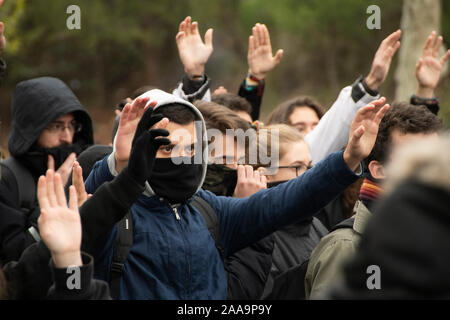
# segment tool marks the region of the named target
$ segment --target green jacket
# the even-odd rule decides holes
[[[353,228],[341,228],[334,231],[322,238],[318,245],[313,251],[310,258],[307,271],[305,278],[305,289],[306,299],[318,299],[331,287],[342,280],[342,275],[341,270],[344,263],[354,254],[366,224],[372,214],[361,201],[357,201],[353,210],[355,218]]]

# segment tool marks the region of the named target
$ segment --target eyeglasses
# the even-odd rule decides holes
[[[279,169],[288,168],[293,169],[295,168],[297,177],[313,167],[313,166],[309,164],[309,165],[302,163],[301,164],[288,166],[282,166],[274,167]]]
[[[73,133],[77,133],[81,131],[82,129],[82,124],[75,122],[77,121],[72,121],[66,126],[61,122],[54,122],[47,126],[45,129],[52,133],[63,133],[67,127],[68,130],[69,128],[69,132],[73,134]]]

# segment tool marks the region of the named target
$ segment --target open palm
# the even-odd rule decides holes
[[[249,73],[254,76],[261,80],[265,78],[266,74],[278,65],[281,60],[283,54],[283,50],[278,50],[275,56],[272,56],[272,48],[269,33],[267,27],[264,25],[257,23],[252,29],[252,34],[249,38],[248,61],[249,69]]]
[[[41,176],[38,183],[37,195],[41,211],[38,223],[41,237],[49,249],[53,254],[58,254],[62,255],[72,252],[77,252],[80,250],[82,230],[81,229],[81,223],[77,203],[77,197],[75,189],[72,185],[70,191],[69,205],[67,205],[66,199],[60,175],[52,170],[48,170],[46,176]]]
[[[440,36],[436,39],[437,34],[433,31],[427,39],[422,52],[422,55],[418,62],[416,66],[416,77],[418,81],[420,86],[427,88],[434,89],[437,87],[442,70],[444,65],[446,61],[450,55],[450,50],[448,50],[444,56],[440,60],[438,56],[440,48],[444,39]]]
[[[348,144],[344,153],[344,159],[347,158],[350,163],[347,163],[353,170],[357,164],[369,155],[375,143],[377,137],[379,125],[382,119],[388,110],[390,105],[384,105],[386,99],[383,97],[378,100],[374,101],[368,105],[358,110],[358,111],[350,127],[350,136]]]
[[[203,42],[198,30],[198,23],[196,22],[191,23],[191,17],[188,17],[180,23],[178,34],[175,36],[180,58],[185,68],[186,73],[193,75],[202,75],[204,72],[204,66],[207,62],[213,51],[212,39],[213,33],[213,29],[208,29],[205,35],[205,42]]]

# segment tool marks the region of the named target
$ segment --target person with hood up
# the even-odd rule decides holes
[[[91,119],[88,113],[71,90],[61,80],[51,77],[42,77],[20,82],[16,87],[12,101],[12,126],[8,142],[8,146],[11,157],[2,161],[1,166],[0,195],[0,262],[5,263],[12,260],[17,260],[27,247],[40,239],[37,223],[40,212],[36,196],[36,187],[39,176],[45,174],[47,169],[53,169],[61,175],[63,183],[67,183],[74,162],[78,154],[93,143],[93,135]]]
[[[135,175],[136,184],[145,185],[145,191],[131,207],[133,242],[124,264],[119,266],[112,263],[118,229],[116,223],[124,217],[113,217],[103,210],[92,211],[98,228],[102,228],[106,235],[97,241],[94,256],[96,263],[96,277],[109,282],[117,267],[122,269],[118,299],[225,299],[227,295],[227,279],[222,259],[272,233],[283,226],[311,216],[361,176],[362,170],[360,163],[370,152],[375,141],[379,123],[389,107],[382,99],[359,110],[351,127],[349,143],[345,151],[332,154],[299,177],[273,188],[260,191],[250,197],[240,199],[228,197],[220,197],[201,189],[206,172],[208,151],[205,126],[202,115],[191,103],[159,90],[151,90],[137,99],[145,98],[152,101],[144,112],[128,104],[124,109],[117,134],[113,153],[96,164],[86,182],[86,191],[91,194],[102,184],[113,179],[127,164],[131,149],[140,147],[132,141],[143,135],[149,136],[141,146],[148,158],[141,166],[142,175]],[[219,251],[200,211],[193,203],[198,197],[213,209],[218,220],[220,250]],[[166,136],[169,141],[163,144],[155,142],[155,136]],[[132,186],[122,185],[126,189]]]

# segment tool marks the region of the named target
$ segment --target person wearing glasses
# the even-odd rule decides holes
[[[0,198],[0,262],[4,263],[18,259],[23,251],[31,244],[40,240],[37,222],[40,212],[36,196],[37,179],[49,169],[53,169],[61,175],[63,185],[68,181],[76,156],[93,143],[93,135],[91,117],[68,86],[59,79],[50,77],[42,77],[20,82],[15,89],[12,100],[12,123],[8,141],[8,146],[10,157],[1,162]]]
[[[312,251],[322,238],[328,231],[322,223],[315,217],[311,217],[286,226],[273,233],[274,243],[272,254],[272,262],[262,296],[263,299],[296,299],[301,298],[302,291],[296,278],[300,274],[299,270],[307,261]],[[274,124],[263,127],[267,130],[267,135],[260,135],[259,147],[266,150],[269,155],[271,151],[278,152],[279,158],[278,162],[258,169],[261,174],[266,176],[268,188],[273,188],[283,183],[300,176],[312,167],[312,160],[308,144],[304,140],[302,134],[295,128],[285,124]],[[271,147],[272,136],[276,132],[278,136],[278,145]]]

